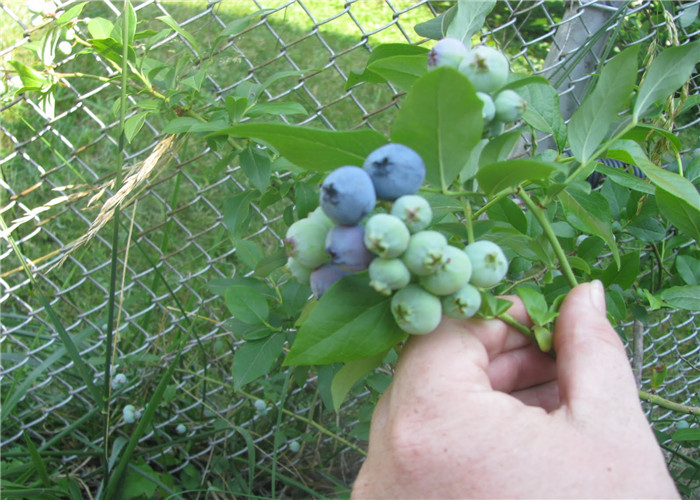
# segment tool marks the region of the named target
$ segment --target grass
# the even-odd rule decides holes
[[[128,375],[127,387],[109,394],[109,447],[104,450],[104,415],[86,389],[79,366],[102,388],[105,361],[107,312],[111,249],[107,230],[78,251],[60,269],[46,270],[59,256],[55,252],[84,234],[108,195],[88,203],[119,167],[118,118],[112,111],[120,90],[115,84],[95,92],[103,83],[92,79],[71,78],[69,86],[56,89],[56,112],[68,115],[48,124],[29,103],[2,96],[2,157],[0,175],[11,191],[0,190],[0,203],[6,223],[44,205],[47,209],[16,228],[12,235],[21,254],[41,268],[31,287],[16,254],[3,253],[0,275],[4,287],[3,326],[8,333],[3,344],[3,479],[28,488],[52,487],[94,495],[105,477],[100,456],[105,452],[127,471],[124,494],[141,491],[144,497],[166,498],[171,491],[186,497],[346,497],[362,455],[352,448],[366,438],[369,415],[378,391],[357,386],[349,403],[338,416],[324,404],[335,366],[313,371],[280,369],[238,392],[233,388],[231,374],[239,339],[222,324],[229,315],[222,300],[207,288],[212,278],[237,276],[250,270],[221,221],[225,201],[251,187],[234,160],[226,162],[226,148],[212,149],[196,137],[178,142],[175,155],[120,217],[117,270],[125,269],[124,288],[117,296],[119,324],[115,340],[114,371]],[[345,76],[366,64],[368,46],[389,42],[419,41],[411,27],[433,16],[428,7],[409,0],[392,0],[397,17],[385,1],[365,0],[346,6],[344,1],[305,0],[270,14],[267,22],[250,28],[214,57],[200,94],[210,99],[197,110],[204,112],[248,78],[261,82],[281,71],[306,70],[300,87],[298,74],[272,84],[265,97],[272,101],[297,101],[309,114],[290,118],[313,126],[346,129],[368,126],[387,133],[396,108],[394,91],[387,86],[364,85],[345,92]],[[224,26],[258,10],[251,1],[220,1],[203,17],[209,2],[160,2],[171,16],[194,35],[199,46],[208,48]],[[284,193],[293,189],[298,174],[284,173],[273,179],[278,188],[260,211],[253,211],[244,236],[266,255],[278,249],[292,202]],[[149,114],[148,123],[126,149],[130,166],[148,157],[172,113]],[[73,363],[38,297],[44,293],[81,358]],[[56,70],[106,75],[109,68],[92,57],[70,58]],[[0,52],[22,37],[23,29],[0,8]],[[179,37],[155,49],[151,56],[173,66],[187,49]],[[154,3],[136,7],[141,29],[165,27],[156,17],[165,14]],[[148,409],[141,428],[124,423],[120,411],[127,403]],[[115,18],[102,2],[89,2],[83,16]],[[32,56],[23,46],[6,54],[0,63],[4,69],[9,58],[31,64]],[[23,1],[2,3],[29,25]],[[259,397],[275,408],[265,416],[256,412],[252,404]],[[128,449],[138,450],[140,460],[117,461]],[[82,197],[48,206],[49,200],[83,193]],[[188,431],[182,437],[173,431],[178,423],[185,423]],[[303,443],[299,453],[288,450],[292,439]],[[513,40],[505,40],[514,54],[521,49]],[[288,2],[263,2],[272,10]],[[559,17],[559,2],[549,9]],[[38,40],[44,31],[38,29],[31,37]],[[139,103],[149,96],[131,95]],[[533,58],[543,57],[537,46]]]

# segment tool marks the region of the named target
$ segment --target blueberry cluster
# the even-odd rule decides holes
[[[332,171],[321,184],[320,206],[307,217],[292,224],[286,234],[285,242],[288,258],[287,269],[298,281],[310,285],[315,297],[320,298],[331,285],[348,274],[368,270],[371,287],[379,293],[392,297],[391,310],[399,327],[411,334],[426,334],[437,326],[443,313],[454,318],[469,318],[477,312],[481,304],[480,288],[491,288],[500,282],[506,274],[508,263],[500,247],[489,241],[478,241],[462,249],[450,245],[442,233],[429,229],[433,217],[431,206],[425,198],[416,194],[425,177],[425,166],[421,156],[404,144],[387,144],[369,154],[362,167],[344,166]],[[386,202],[387,211],[375,211],[378,199]]]
[[[437,42],[428,55],[428,68],[432,69],[444,66],[451,67],[458,70],[468,78],[477,92],[479,99],[483,102],[482,113],[485,125],[489,126],[492,135],[497,135],[502,130],[505,123],[517,121],[522,115],[526,107],[526,102],[516,91],[509,89],[501,90],[507,82],[509,73],[509,62],[505,55],[496,49],[485,45],[480,45],[470,48],[464,45],[460,40],[451,38],[443,38]]]
[[[128,424],[132,424],[141,418],[143,412],[143,408],[136,408],[133,404],[128,404],[123,407],[122,414],[124,421]]]

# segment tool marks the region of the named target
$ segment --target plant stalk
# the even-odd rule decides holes
[[[533,214],[542,228],[546,236],[550,242],[560,263],[560,266],[567,280],[572,288],[578,285],[578,283],[572,269],[569,264],[566,254],[562,247],[541,207],[533,201],[523,188],[519,188],[518,194],[528,208]]]

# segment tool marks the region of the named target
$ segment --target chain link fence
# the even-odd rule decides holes
[[[286,476],[304,485],[313,480],[321,493],[330,495],[352,482],[361,458],[357,450],[366,434],[369,416],[363,406],[371,392],[355,392],[338,415],[322,407],[317,372],[303,373],[286,400],[280,428],[287,434],[275,435],[275,426],[232,388],[231,359],[240,344],[225,327],[228,314],[221,298],[207,287],[212,280],[234,276],[241,256],[228,238],[223,207],[226,199],[250,188],[236,162],[202,140],[179,143],[153,170],[122,210],[120,250],[117,265],[121,272],[115,370],[128,376],[127,390],[119,394],[117,408],[129,402],[143,407],[163,368],[173,361],[172,343],[184,342],[183,355],[156,422],[140,440],[140,458],[149,467],[188,479],[194,488],[207,488],[223,470],[269,469],[274,459]],[[6,61],[23,59],[53,12],[31,15],[24,1],[0,1],[2,80],[0,135],[0,213],[9,227],[3,234],[0,280],[2,362],[0,382],[12,405],[3,418],[1,445],[6,461],[23,448],[25,434],[43,452],[54,453],[63,470],[92,486],[97,474],[97,452],[106,438],[89,425],[99,415],[36,291],[44,291],[98,383],[102,384],[112,245],[106,230],[96,234],[86,246],[77,247],[77,240],[88,232],[106,199],[116,191],[112,183],[115,158],[119,158],[119,121],[112,107],[119,93],[109,80],[118,74],[107,60],[94,56],[90,70],[104,79],[76,78],[77,49],[56,62],[59,86],[53,103],[39,100],[34,93],[12,94],[17,81]],[[259,10],[265,11],[215,50],[201,88],[216,104],[245,83],[261,83],[278,72],[297,72],[265,88],[268,102],[298,101],[309,113],[296,122],[333,129],[370,127],[386,131],[390,115],[400,104],[401,93],[390,85],[343,88],[351,70],[361,69],[374,45],[389,42],[425,43],[412,27],[439,14],[449,3],[416,0],[172,2],[150,0],[134,3],[136,14],[150,28],[155,17],[168,15],[195,38],[173,31],[152,49],[176,66],[180,53],[197,54],[197,46],[235,21]],[[674,18],[655,2],[552,2],[499,1],[498,16],[490,16],[481,36],[505,49],[514,67],[549,76],[562,96],[562,108],[568,115],[580,102],[590,78],[613,45],[685,42],[697,36],[680,17],[700,4],[690,1]],[[700,312],[671,311],[648,321],[621,324],[643,388],[649,390],[652,367],[665,363],[669,374],[661,394],[679,403],[697,404],[700,385]],[[271,251],[281,246],[282,214],[288,205],[282,200],[262,206],[252,205],[246,238]],[[151,113],[126,151],[126,166],[142,165],[161,144],[163,121]],[[121,9],[120,1],[97,0],[88,4],[82,15],[115,19]],[[671,412],[647,405],[647,413],[661,432],[672,426]],[[280,381],[267,377],[252,396],[271,400]],[[676,134],[697,134],[700,117],[698,105]],[[108,439],[129,437],[129,426],[116,415]],[[7,239],[13,237],[36,282],[33,286]],[[302,436],[301,452],[289,451],[290,438]],[[700,94],[697,73],[688,93]],[[574,59],[581,45],[589,48],[583,59]],[[275,173],[273,182],[285,183],[287,174]],[[246,436],[252,440],[258,453],[251,456]],[[186,433],[180,436],[172,429],[185,423]]]

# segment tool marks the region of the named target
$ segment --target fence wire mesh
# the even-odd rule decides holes
[[[282,423],[288,435],[310,434],[300,453],[293,454],[268,421],[231,388],[231,358],[240,345],[226,328],[228,314],[222,300],[207,287],[213,279],[235,276],[240,256],[227,235],[224,204],[231,196],[252,189],[235,160],[202,141],[192,140],[168,150],[168,161],[156,162],[139,189],[131,193],[121,215],[122,236],[117,266],[122,271],[115,370],[129,375],[128,388],[118,396],[117,407],[130,402],[140,407],[158,382],[158,374],[173,361],[172,339],[186,339],[181,361],[154,426],[141,439],[141,458],[155,469],[190,475],[196,484],[225,467],[248,470],[250,456],[242,436],[247,433],[262,450],[254,459],[261,468],[271,465],[272,452],[261,444],[277,440],[281,463],[290,477],[314,477],[332,492],[331,474],[350,485],[361,458],[357,450],[366,432],[369,416],[360,411],[369,391],[355,392],[338,415],[320,406],[316,373],[306,373],[286,399]],[[0,378],[3,392],[20,395],[4,418],[0,446],[8,458],[26,435],[43,451],[56,452],[66,473],[94,479],[98,451],[106,436],[78,423],[99,418],[75,366],[35,292],[44,291],[98,384],[103,376],[112,244],[105,230],[96,234],[86,246],[76,247],[77,240],[88,232],[105,200],[116,192],[113,183],[114,159],[119,157],[119,121],[112,107],[119,93],[109,80],[118,74],[108,61],[95,56],[90,71],[104,79],[68,78],[79,72],[76,49],[54,65],[60,84],[52,104],[27,93],[15,96],[16,78],[10,70],[2,76],[0,139],[0,213],[10,229],[3,232],[0,280],[2,363]],[[245,15],[265,8],[265,13],[217,48],[200,89],[220,104],[234,90],[248,83],[262,83],[279,72],[297,72],[266,87],[265,96],[271,103],[292,99],[303,104],[309,114],[296,122],[333,129],[371,127],[384,132],[402,94],[392,85],[344,87],[351,70],[361,68],[375,45],[387,42],[426,43],[412,27],[434,17],[447,3],[409,0],[279,1],[250,0],[173,2],[148,0],[134,3],[138,18],[149,25],[157,16],[169,16],[195,37],[191,39],[174,30],[152,49],[175,66],[183,52],[197,55],[198,47]],[[506,50],[513,67],[549,76],[559,91],[565,115],[577,107],[599,63],[609,57],[608,40],[616,36],[615,44],[685,42],[698,36],[671,15],[656,23],[657,2],[587,2],[499,1],[498,25],[489,17],[481,36]],[[631,322],[619,325],[641,377],[641,387],[650,389],[651,368],[665,363],[669,373],[662,394],[680,403],[697,404],[700,385],[700,312],[674,311],[653,317],[646,325]],[[1,54],[3,69],[9,59],[21,60],[50,15],[36,17],[21,0],[0,2]],[[282,246],[284,201],[251,207],[246,238],[271,251]],[[162,146],[164,122],[151,113],[126,151],[126,167],[142,166]],[[120,1],[96,0],[88,4],[83,15],[116,19],[122,7]],[[648,405],[645,409],[659,431],[670,427],[671,413]],[[12,235],[37,284],[32,285],[6,236]],[[129,426],[115,417],[109,440],[129,436]],[[696,133],[700,118],[697,105],[694,117],[675,133]],[[572,64],[572,57],[584,44],[591,47],[582,60]],[[273,383],[266,381],[253,396],[268,397]],[[688,93],[700,94],[697,73]],[[186,423],[187,433],[180,437],[172,429]],[[285,184],[287,174],[276,173],[273,182]],[[619,38],[622,27],[637,37]]]

